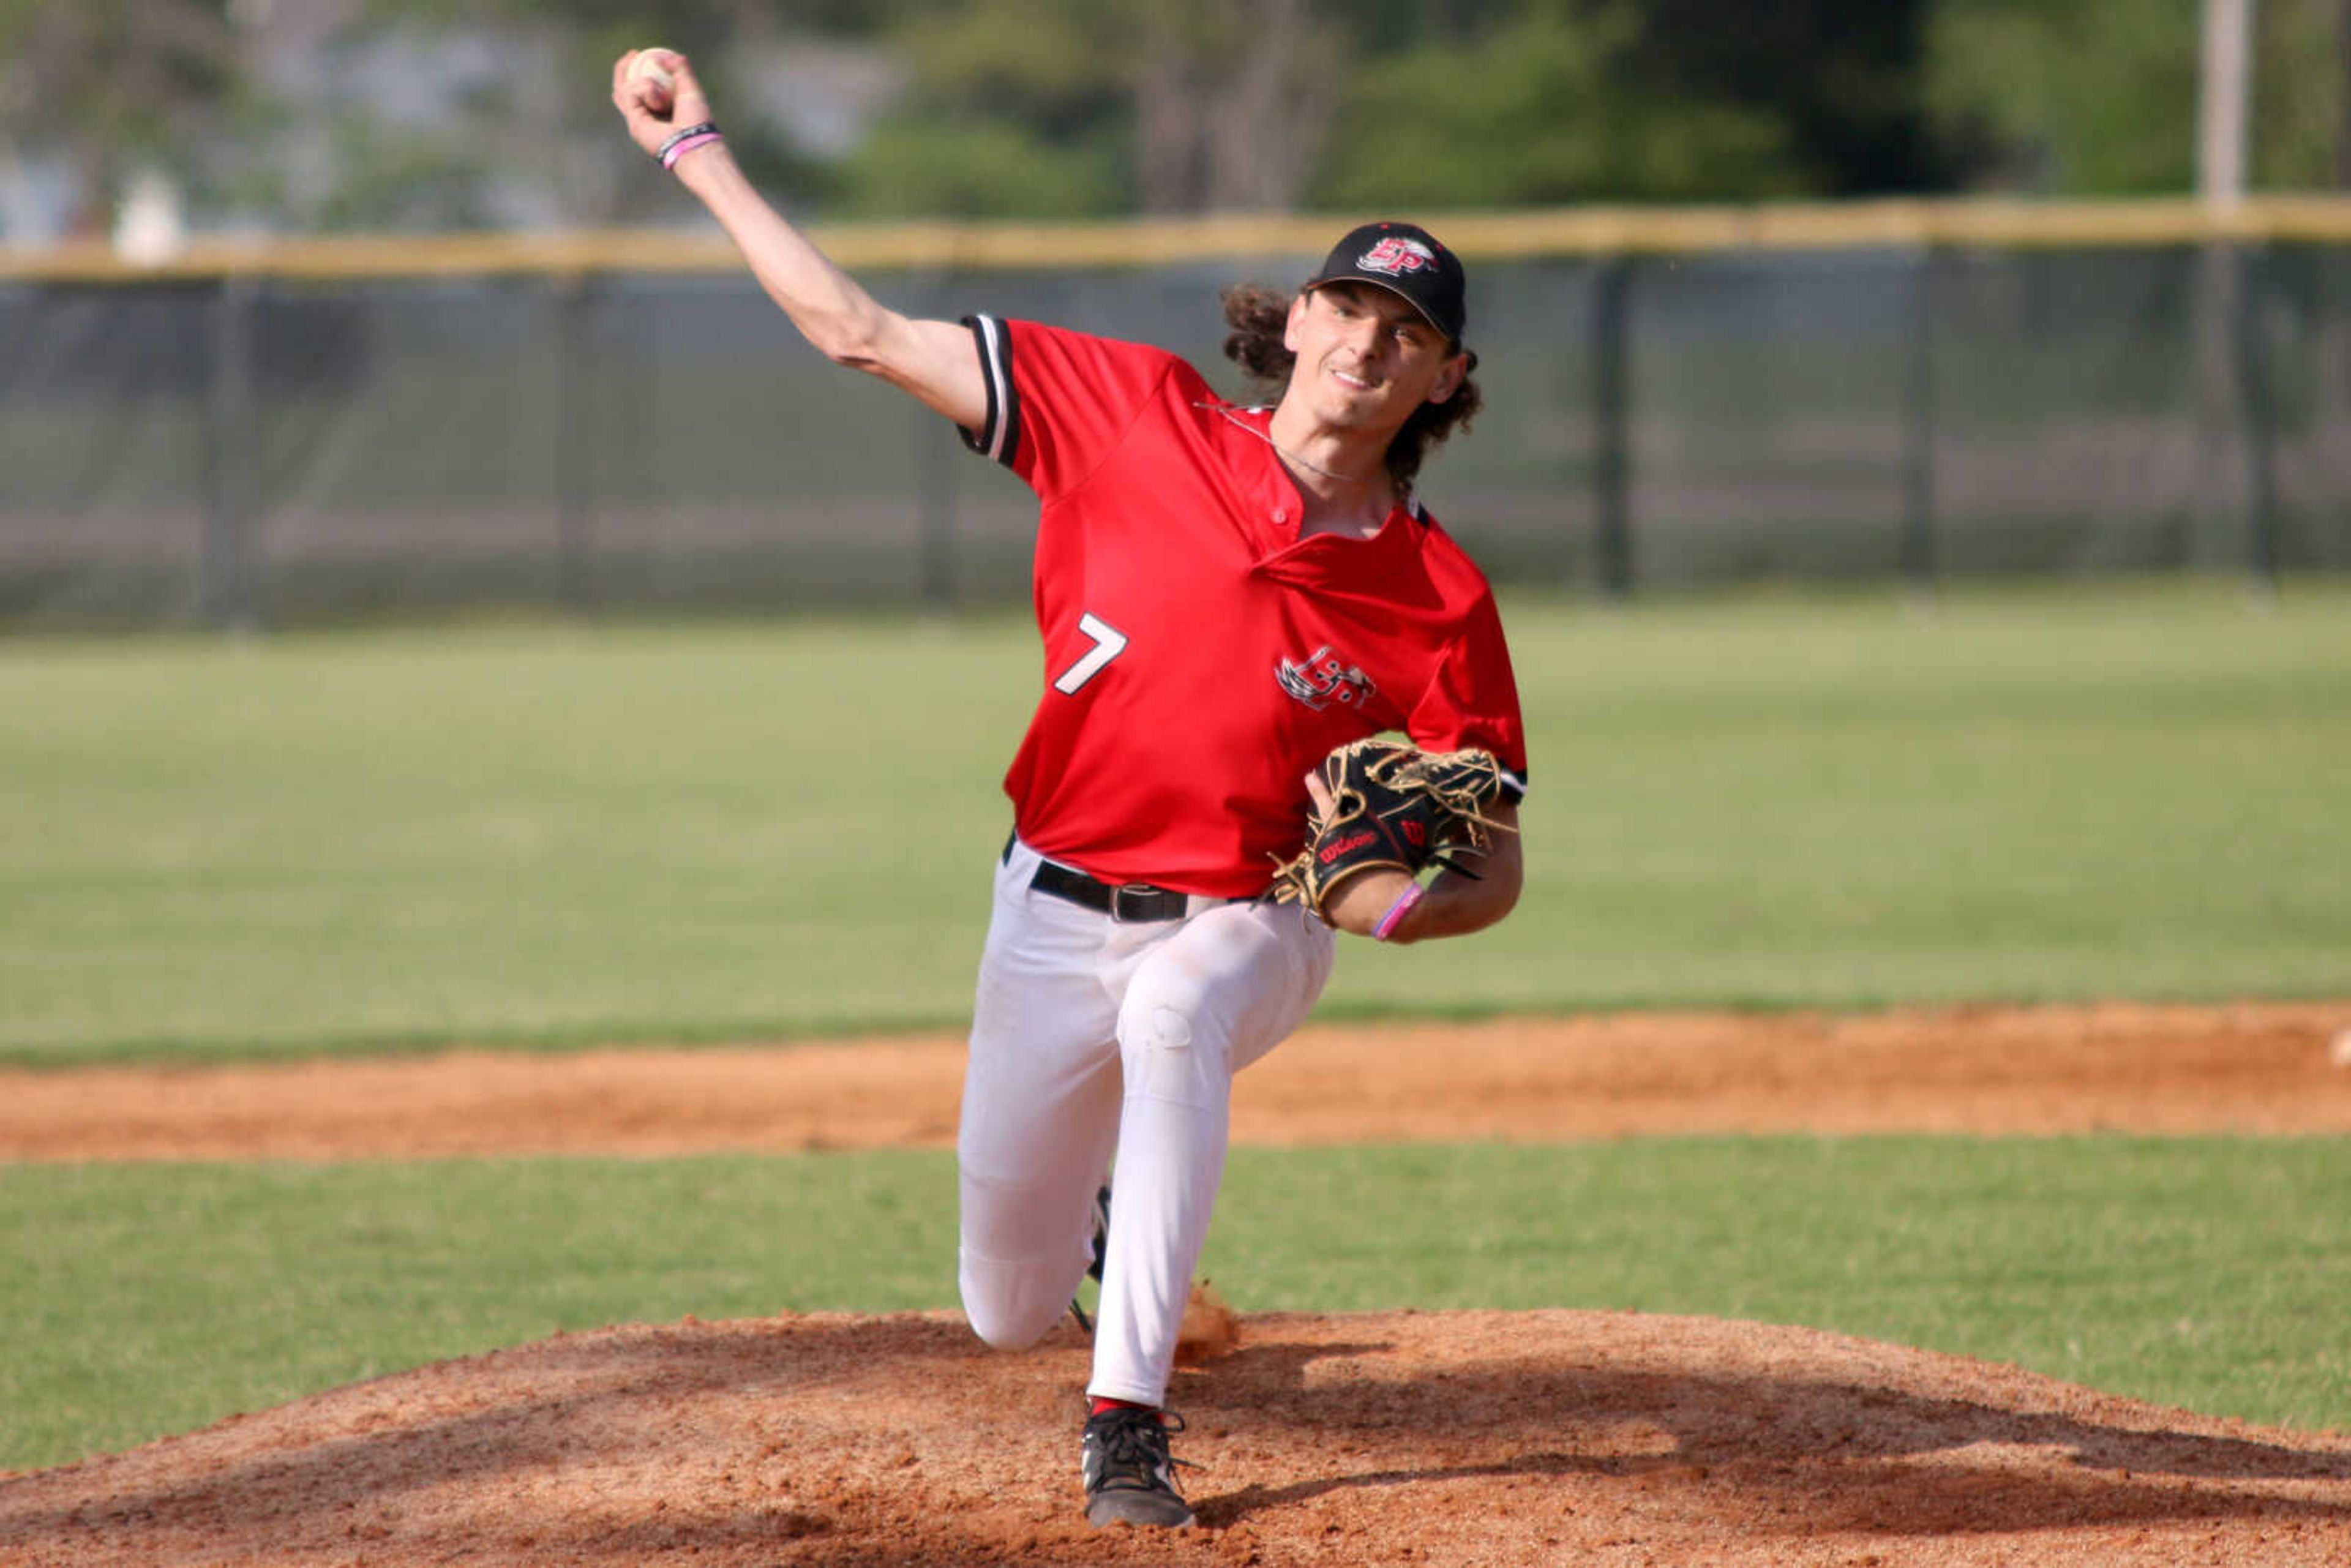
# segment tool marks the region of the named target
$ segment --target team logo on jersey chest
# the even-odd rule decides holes
[[[1317,712],[1333,703],[1359,706],[1376,695],[1376,686],[1361,667],[1352,664],[1325,643],[1301,661],[1280,660],[1275,670],[1277,681],[1288,695]]]

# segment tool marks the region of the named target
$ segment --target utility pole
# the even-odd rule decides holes
[[[2202,0],[2198,141],[2198,194],[2207,223],[2199,269],[2198,336],[2202,494],[2197,507],[2203,549],[2191,546],[2186,565],[2209,564],[2213,558],[2234,552],[2248,564],[2258,588],[2272,587],[2275,567],[2265,433],[2259,427],[2262,401],[2250,380],[2261,372],[2253,354],[2256,311],[2251,308],[2255,261],[2233,233],[2232,223],[2242,206],[2249,179],[2254,0]],[[2220,542],[2233,535],[2244,541],[2241,551],[2228,551]]]
[[[2335,38],[2336,52],[2338,98],[2333,172],[2335,187],[2351,191],[2351,0],[2336,0]]]
[[[2255,0],[2203,0],[2198,170],[2199,196],[2209,209],[2226,212],[2241,204],[2246,190],[2251,107],[2252,37]]]

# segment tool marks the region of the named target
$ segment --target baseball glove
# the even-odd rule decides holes
[[[1503,790],[1500,765],[1490,752],[1475,748],[1436,754],[1382,738],[1364,738],[1340,747],[1324,759],[1319,770],[1332,800],[1327,811],[1318,813],[1303,852],[1276,868],[1275,896],[1281,901],[1301,901],[1327,919],[1327,902],[1341,883],[1363,872],[1385,867],[1416,874],[1431,863],[1474,877],[1460,857],[1486,852],[1498,824],[1485,813]]]

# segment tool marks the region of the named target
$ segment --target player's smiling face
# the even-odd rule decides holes
[[[1299,357],[1290,382],[1291,392],[1306,392],[1310,406],[1323,422],[1336,425],[1398,428],[1422,402],[1449,399],[1466,372],[1466,356],[1451,352],[1447,337],[1401,295],[1369,283],[1335,282],[1308,291],[1292,303],[1284,343]]]

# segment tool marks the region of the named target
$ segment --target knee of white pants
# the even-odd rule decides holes
[[[967,1321],[976,1335],[995,1350],[1024,1350],[1039,1343],[1057,1323],[1070,1304],[1067,1293],[1039,1291],[1036,1268],[977,1259],[967,1251],[961,1258],[959,1285]]]
[[[1217,1003],[1197,977],[1178,968],[1138,976],[1123,1006],[1118,1030],[1128,1095],[1166,1100],[1204,1109],[1221,1106],[1230,1082],[1228,1030],[1220,1019]]]
[[[1021,1349],[1035,1343],[1058,1323],[1076,1291],[1091,1256],[1091,1207],[1104,1156],[1097,1151],[1082,1167],[1091,1178],[1076,1184],[1039,1182],[1013,1185],[986,1179],[967,1168],[960,1180],[959,1289],[967,1322],[979,1339],[998,1349]]]
[[[1065,1257],[1059,1248],[1042,1256],[1014,1260],[996,1259],[976,1249],[967,1239],[958,1249],[958,1286],[967,1321],[977,1336],[995,1349],[1019,1350],[1035,1344],[1056,1325],[1069,1305],[1085,1269],[1085,1251]]]
[[[1138,967],[1123,1001],[1117,1028],[1128,1093],[1173,1100],[1205,1108],[1221,1103],[1235,1072],[1262,1055],[1302,1021],[1330,976],[1333,943],[1328,928],[1294,907],[1234,904],[1197,916]]]

